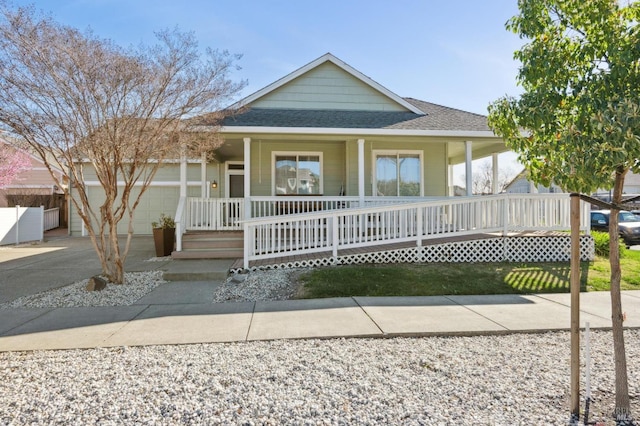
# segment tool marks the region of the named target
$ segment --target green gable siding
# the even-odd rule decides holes
[[[367,111],[407,111],[407,109],[371,87],[360,80],[331,63],[327,62],[311,70],[272,92],[260,98],[250,105],[254,108],[316,109],[350,110]]]

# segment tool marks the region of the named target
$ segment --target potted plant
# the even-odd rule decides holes
[[[169,216],[168,216],[163,213],[160,216],[159,221],[153,221],[152,224],[155,247],[156,255],[158,257],[169,256],[173,252],[175,241],[175,221]]]

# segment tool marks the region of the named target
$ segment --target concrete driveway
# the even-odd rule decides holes
[[[57,237],[38,242],[22,244],[15,246],[0,246],[0,303],[8,302],[17,298],[64,286],[88,278],[101,272],[100,262],[88,237]],[[137,236],[133,239],[125,265],[125,271],[130,272],[145,271],[165,268],[170,261],[147,261],[155,256],[154,242],[151,236]]]

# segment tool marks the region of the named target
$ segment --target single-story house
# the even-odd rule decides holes
[[[370,243],[391,229],[399,232],[395,242],[420,240],[457,229],[461,235],[477,230],[507,229],[495,216],[491,226],[479,227],[490,209],[497,212],[499,200],[490,206],[475,205],[464,209],[475,212],[472,219],[444,200],[453,200],[454,190],[452,165],[465,163],[469,191],[472,160],[498,154],[507,150],[503,141],[492,132],[485,116],[398,95],[331,54],[327,53],[233,105],[240,112],[226,118],[219,132],[225,142],[211,154],[196,158],[180,158],[163,166],[136,211],[134,225],[136,234],[151,234],[150,223],[162,213],[174,215],[178,223],[176,256],[187,253],[203,257],[222,255],[258,259],[296,254],[333,252],[332,263],[338,250],[361,247]],[[211,232],[244,231],[234,247],[206,248],[201,243],[188,247],[188,235],[208,231],[206,239],[213,239]],[[338,248],[344,229],[358,228],[359,237],[349,236],[350,242]],[[98,182],[89,178],[85,183],[97,202],[101,198]],[[359,212],[360,219],[330,216],[346,210]],[[70,225],[73,235],[85,233],[77,217]],[[409,212],[401,207],[427,202]],[[362,215],[376,216],[377,223],[367,222]],[[423,209],[424,217],[416,219],[416,209]],[[431,231],[418,231],[427,221]],[[218,234],[218,240],[234,238],[226,234]],[[288,220],[314,221],[302,225]],[[205,122],[199,130],[208,130]],[[316,238],[324,241],[316,246]],[[411,236],[404,235],[411,228]]]
[[[559,186],[553,183],[548,187],[540,184],[536,184],[530,180],[527,170],[523,170],[507,185],[504,192],[512,194],[523,193],[537,193],[541,194],[552,193],[561,193],[564,191]],[[625,181],[623,187],[623,199],[634,197],[640,194],[640,174],[629,172],[625,177]],[[598,199],[609,202],[612,195],[610,190],[601,189],[590,195]],[[595,204],[593,207],[596,208]],[[636,202],[635,204],[640,204]]]
[[[509,182],[505,188],[504,192],[513,194],[522,193],[560,193],[564,191],[557,185],[553,183],[548,187],[540,184],[536,184],[529,180],[529,175],[527,171],[523,170]]]

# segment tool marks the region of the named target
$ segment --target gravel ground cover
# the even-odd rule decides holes
[[[108,283],[106,288],[101,291],[94,291],[90,292],[85,289],[89,279],[87,279],[56,289],[32,295],[22,297],[6,303],[0,304],[0,309],[17,308],[77,307],[82,306],[117,306],[130,305],[166,281],[162,280],[162,271],[147,271],[145,272],[131,272],[125,273],[125,284],[119,285]]]
[[[365,339],[301,340],[172,346],[123,347],[104,349],[0,353],[0,425],[45,424],[74,425],[167,424],[201,425],[220,424],[344,424],[463,425],[567,425],[569,417],[569,333],[563,332],[547,333],[497,336]],[[1,305],[0,307],[102,306],[131,304],[163,282],[158,272],[127,274],[127,286],[110,285],[103,292],[84,292],[85,281]],[[230,278],[212,294],[212,302],[224,302],[286,299],[296,292],[296,271],[275,270],[250,273],[238,279]],[[594,331],[591,335],[593,401],[589,419],[613,426],[614,378],[611,332]],[[632,412],[640,414],[640,330],[627,330],[626,339]]]
[[[297,290],[297,277],[304,269],[277,269],[275,270],[254,271],[247,274],[239,274],[229,277],[225,283],[216,289],[213,298],[213,302],[217,303],[222,302],[236,302],[276,300],[287,300],[293,297]]]
[[[19,308],[36,308],[90,306],[118,306],[131,305],[166,281],[162,280],[162,271],[126,272],[125,277],[126,284],[122,285],[108,284],[104,290],[91,292],[85,290],[88,280],[84,280],[53,290],[19,298],[12,301],[0,304],[0,309]],[[299,270],[268,270],[239,275],[240,279],[229,278],[212,293],[209,303],[273,300],[286,300],[296,293],[297,287],[295,277]]]
[[[111,425],[122,424],[270,424],[370,424],[475,425],[561,425],[567,423],[569,410],[569,334],[564,332],[537,334],[518,334],[502,336],[310,340],[171,346],[129,347],[83,350],[0,353],[0,425],[39,424]],[[610,332],[595,331],[591,335],[593,359],[591,419],[612,424],[614,378]],[[640,375],[638,359],[640,355],[640,331],[626,331],[633,412],[639,413]]]

